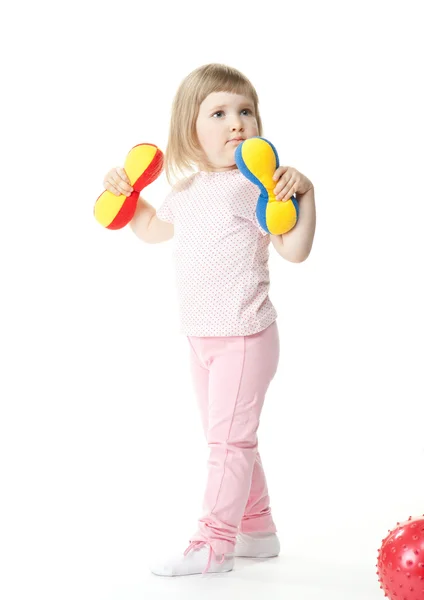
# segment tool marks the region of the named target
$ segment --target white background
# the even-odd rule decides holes
[[[423,266],[423,160],[422,27],[419,15],[420,2],[207,2],[172,2],[19,2],[2,9],[1,242],[0,584],[4,600],[38,598],[108,600],[132,598],[222,597],[313,598],[382,598],[374,568],[380,541],[397,522],[424,513]],[[260,429],[260,445],[282,545],[282,557],[267,564],[247,563],[225,576],[166,580],[149,575],[149,559],[159,551],[186,547],[200,513],[208,455],[191,385],[187,341],[179,333],[171,242],[148,247],[127,228],[116,232],[102,229],[93,218],[93,207],[107,169],[122,164],[130,147],[145,140],[165,149],[172,98],[181,80],[193,69],[208,62],[224,62],[244,71],[258,90],[265,135],[277,147],[282,164],[294,166],[312,180],[316,190],[317,228],[312,254],[304,264],[288,264],[270,246],[271,296],[279,314],[282,360],[266,401]],[[143,193],[158,208],[168,188],[164,175]]]

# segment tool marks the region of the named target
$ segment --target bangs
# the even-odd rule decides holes
[[[254,101],[256,109],[258,100],[256,92],[250,81],[242,74],[235,69],[222,65],[211,65],[205,70],[200,78],[198,89],[198,95],[197,100],[200,105],[210,93],[225,92],[251,97]]]

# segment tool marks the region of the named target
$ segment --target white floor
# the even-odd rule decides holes
[[[206,599],[233,600],[238,597],[248,600],[272,600],[276,599],[299,600],[381,600],[385,597],[380,589],[374,570],[358,566],[335,566],[321,559],[305,559],[301,557],[280,557],[275,559],[259,560],[237,559],[235,571],[226,574],[168,578],[157,577],[148,573],[143,565],[140,571],[140,583],[132,585],[115,585],[102,595],[95,595],[102,600],[165,600],[182,599],[192,600]]]

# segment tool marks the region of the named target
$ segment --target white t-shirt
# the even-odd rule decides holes
[[[260,226],[256,216],[256,207],[259,194],[259,188],[244,177],[238,169],[222,172],[199,171],[174,187],[157,212],[158,219],[174,223],[174,257],[181,324],[180,331],[186,335],[203,337],[249,335],[262,331],[275,321],[277,313],[268,296],[270,282],[268,264],[270,237]]]

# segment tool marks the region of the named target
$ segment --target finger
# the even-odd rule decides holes
[[[290,181],[294,176],[292,172],[286,172],[281,178],[274,189],[274,194],[279,194]],[[288,169],[289,167],[285,168]]]
[[[281,166],[277,168],[273,176],[273,180],[276,181],[286,172],[289,167]]]
[[[122,179],[118,172],[114,172],[116,173],[113,173],[111,178],[114,186],[118,188],[118,189],[122,191],[119,193],[126,195],[126,196],[130,195],[133,190],[133,188],[124,181]]]
[[[294,186],[295,182],[295,177],[291,177],[289,181],[284,185],[282,186],[281,190],[277,195],[277,199],[280,200],[286,197],[289,190],[290,189]]]
[[[289,176],[285,175],[286,176],[282,177],[276,186],[273,191],[275,195],[279,194],[285,187],[287,184],[290,178]]]
[[[106,188],[108,184],[109,181],[110,183],[113,173],[114,173],[114,169],[112,169],[104,176],[103,183],[104,187]]]
[[[125,182],[131,187],[131,183],[126,172],[124,168],[120,167],[118,167],[117,170],[118,173]]]
[[[105,183],[105,187],[107,190],[115,195],[119,196],[123,194],[122,193],[110,180]]]
[[[114,179],[120,190],[121,188],[122,192],[123,193],[127,195],[130,195],[133,190],[132,186],[121,179],[119,175],[117,175],[117,180],[116,178]]]
[[[295,192],[296,186],[292,186],[288,191],[288,193],[283,195],[282,200],[284,202],[285,202],[291,199],[292,196]]]
[[[273,180],[276,181],[281,177],[282,173],[282,169],[283,168],[279,167],[275,170],[273,177]]]

